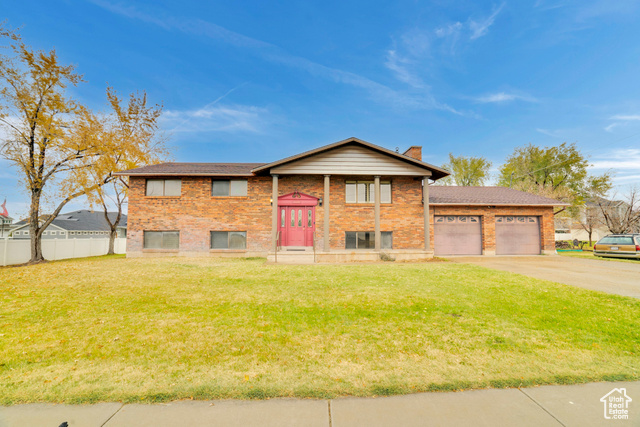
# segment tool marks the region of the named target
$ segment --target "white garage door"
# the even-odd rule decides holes
[[[537,255],[541,253],[540,234],[540,224],[539,217],[533,216],[496,216],[496,255]]]
[[[434,249],[435,255],[482,255],[482,232],[480,216],[435,216],[434,233]]]

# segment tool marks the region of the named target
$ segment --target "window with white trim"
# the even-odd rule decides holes
[[[346,181],[345,196],[346,194],[346,203],[375,203],[375,183],[372,181]],[[380,181],[380,188],[381,195],[380,202],[382,203],[391,203],[391,183],[388,181]]]
[[[211,249],[246,249],[246,231],[211,231],[211,235],[210,244]]]
[[[179,249],[179,231],[144,231],[143,236],[143,249]]]
[[[212,191],[211,195],[215,197],[236,196],[247,196],[248,188],[248,180],[221,180],[213,179],[212,182]]]
[[[169,196],[181,196],[181,179],[147,179],[146,184],[146,196],[154,197]]]

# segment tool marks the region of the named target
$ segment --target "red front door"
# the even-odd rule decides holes
[[[280,218],[279,225],[281,246],[312,246],[313,242],[313,233],[315,226],[315,206],[281,206],[279,209]]]

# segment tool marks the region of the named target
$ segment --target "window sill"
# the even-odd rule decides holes
[[[211,196],[212,199],[247,199],[250,197],[246,196]]]
[[[248,251],[245,249],[210,249],[210,253],[243,253]]]
[[[179,249],[143,249],[143,252],[148,253],[178,253],[179,251]]]
[[[182,197],[180,196],[145,196],[145,198],[152,199],[178,199]]]

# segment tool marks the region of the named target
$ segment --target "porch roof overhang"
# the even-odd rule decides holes
[[[289,174],[322,174],[322,171],[319,172],[310,170],[308,172],[297,170],[294,172],[286,172],[287,165],[317,156],[321,155],[330,151],[350,146],[358,146],[386,156],[407,166],[407,170],[398,174],[413,176],[428,176],[435,180],[448,176],[449,172],[441,168],[399,153],[392,151],[380,146],[353,137],[311,150],[254,168],[252,171],[255,175],[267,175],[276,173],[284,175]],[[347,167],[342,175],[369,175],[376,174],[369,171],[363,171],[357,168],[357,165],[351,165]],[[378,175],[393,175],[393,173],[386,173],[382,170]]]

